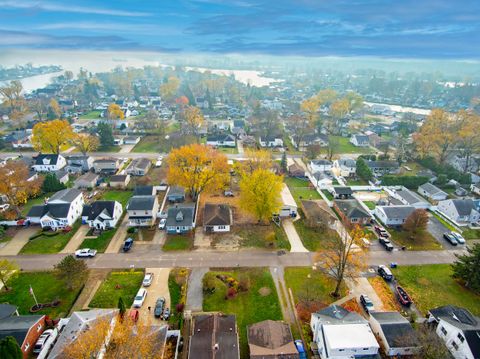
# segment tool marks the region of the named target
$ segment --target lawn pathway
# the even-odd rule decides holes
[[[36,226],[30,226],[32,227],[23,228],[18,231],[14,236],[4,247],[0,249],[0,255],[4,256],[17,255],[21,250],[28,242],[29,238],[30,237],[38,232],[40,227]]]
[[[73,305],[70,311],[70,315],[75,311],[84,310],[89,308],[88,306],[93,297],[100,286],[107,276],[110,271],[104,269],[100,270],[96,269],[90,271],[88,278],[82,291]]]
[[[191,272],[188,280],[187,295],[186,309],[194,312],[203,310],[203,285],[202,281],[204,276],[209,270],[209,268],[197,268]]]

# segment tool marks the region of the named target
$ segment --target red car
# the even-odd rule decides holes
[[[389,236],[387,231],[383,228],[379,226],[375,225],[374,228],[375,232],[381,237],[388,238]]]
[[[412,300],[406,291],[401,287],[400,286],[396,286],[396,290],[398,297],[399,302],[403,305],[408,307],[409,306],[414,302]]]

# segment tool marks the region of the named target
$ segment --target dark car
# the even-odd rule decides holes
[[[377,270],[379,275],[387,281],[389,281],[393,280],[393,275],[389,268],[384,265],[379,265],[378,270]]]
[[[444,233],[443,235],[444,239],[446,239],[451,245],[456,246],[458,243],[456,239],[452,234],[448,233]]]
[[[381,237],[379,237],[379,242],[384,246],[387,251],[392,251],[394,248],[389,239]]]
[[[165,302],[165,299],[162,297],[157,299],[154,310],[154,315],[156,318],[160,318],[162,316]]]
[[[127,238],[124,243],[123,247],[123,251],[126,252],[130,250],[132,248],[134,240],[131,238]]]
[[[374,305],[373,303],[368,296],[364,295],[360,295],[360,302],[363,307],[367,313],[371,313],[369,312],[376,310],[374,309]]]

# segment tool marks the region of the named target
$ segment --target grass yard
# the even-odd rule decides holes
[[[126,271],[122,272],[111,272],[95,294],[89,305],[90,308],[117,308],[119,297],[122,297],[127,308],[131,307],[136,294],[141,285],[144,275],[144,271]]]
[[[21,210],[21,212],[22,216],[26,216],[31,208],[31,207],[35,205],[39,205],[44,204],[44,202],[45,198],[50,197],[54,193],[47,193],[45,194],[41,194],[40,196],[33,198],[29,199],[23,206]]]
[[[79,116],[79,119],[96,119],[100,118],[101,112],[102,111],[97,110],[93,110],[95,111],[90,111]]]
[[[156,136],[144,136],[140,141],[133,149],[132,152],[143,153],[160,152],[164,152],[164,144],[161,143],[164,141],[159,141],[159,138]]]
[[[170,295],[171,309],[171,315],[169,319],[169,324],[173,325],[177,328],[180,328],[183,318],[182,313],[176,310],[178,304],[185,304],[186,298],[186,283],[189,275],[188,269],[182,268],[176,268],[171,270],[169,275],[168,282],[169,291]]]
[[[360,186],[369,185],[368,181],[365,180],[360,178],[353,179],[348,178],[346,181],[348,186]]]
[[[191,250],[193,247],[194,239],[192,234],[183,234],[181,235],[173,234],[171,235],[167,235],[167,238],[162,248],[164,252],[165,251],[172,251]]]
[[[409,293],[419,310],[424,314],[430,309],[440,306],[449,304],[467,308],[475,315],[480,315],[480,296],[474,293],[460,284],[451,277],[452,270],[450,265],[446,264],[438,264],[434,265],[410,266],[401,266],[393,270],[393,273],[399,282]]]
[[[332,138],[337,140],[338,145],[336,151],[340,154],[364,153],[371,153],[373,152],[371,148],[369,147],[357,147],[352,144],[349,142],[349,138],[338,136],[331,136]]]
[[[420,232],[414,240],[410,239],[410,235],[408,232],[399,230],[392,229],[388,231],[391,235],[391,240],[398,245],[404,246],[409,250],[438,250],[443,249],[442,245],[426,230],[421,233]]]
[[[103,253],[106,249],[112,238],[116,232],[117,228],[116,228],[104,231],[101,234],[95,238],[85,238],[85,239],[82,243],[79,248],[85,248],[96,249],[99,253]]]
[[[52,236],[46,235],[55,233],[50,231],[49,231],[38,237],[34,239],[28,241],[28,243],[21,249],[20,254],[45,254],[58,253],[63,249],[79,228],[81,224],[81,220],[77,220],[77,221],[73,226],[71,231],[65,233],[65,232],[58,231],[58,234]]]
[[[310,227],[306,225],[303,214],[302,218],[293,222],[297,232],[301,239],[305,248],[312,252],[314,252],[320,249],[324,248],[324,245],[327,239],[338,234],[334,231],[329,229],[323,230],[324,229]]]
[[[45,271],[46,272],[21,272],[16,276],[7,281],[11,290],[7,292],[3,290],[0,293],[0,303],[9,303],[17,306],[20,315],[29,314],[29,310],[35,303],[34,299],[29,292],[30,284],[39,303],[48,303],[58,299],[61,304],[55,308],[46,308],[37,313],[49,315],[50,317],[55,318],[66,316],[77,297],[81,289],[80,287],[72,291],[68,291],[65,286],[64,282],[58,280],[54,273]]]
[[[111,190],[104,192],[101,197],[102,200],[113,200],[117,201],[121,203],[123,208],[126,206],[130,198],[133,194],[133,192],[129,191],[114,190]]]
[[[384,311],[402,311],[403,309],[390,288],[383,278],[377,276],[368,278],[368,280],[381,300],[384,306]]]
[[[314,188],[310,187],[310,183],[308,180],[304,180],[296,178],[291,178],[289,177],[284,179],[284,181],[287,185],[290,191],[298,206],[299,206],[302,199],[310,200],[321,199],[320,195]]]
[[[98,152],[119,152],[121,150],[121,146],[116,145],[113,145],[109,146],[101,146],[95,151]]]
[[[226,147],[219,147],[218,150],[219,151],[225,154],[238,154],[238,148],[236,147],[232,148]]]
[[[372,201],[363,201],[363,202],[370,210],[374,210],[376,207],[376,203]]]
[[[418,172],[419,172],[425,169],[425,168],[418,163],[414,162],[406,162],[408,163],[403,163],[400,170],[400,175],[405,176],[417,176]],[[406,167],[407,167],[411,170],[410,171],[405,168]]]
[[[480,229],[475,229],[467,228],[469,229],[464,229],[462,232],[462,236],[467,240],[476,239],[480,239]]]
[[[232,232],[242,238],[241,245],[243,247],[268,248],[283,249],[290,250],[290,244],[286,235],[282,227],[279,227],[273,224],[267,225],[254,225],[236,226],[232,227]]]
[[[142,241],[152,241],[155,235],[157,230],[157,226],[153,226],[152,228],[139,228],[139,236]]]
[[[334,198],[332,194],[328,191],[324,189],[321,190],[322,192],[329,201],[333,201]]]
[[[211,271],[206,276],[212,276],[215,284],[215,291],[211,294],[205,294],[203,301],[203,310],[207,312],[214,311],[218,311],[228,314],[235,314],[240,337],[241,358],[248,358],[247,329],[247,325],[269,319],[274,320],[283,320],[281,308],[273,280],[268,269],[262,268],[253,268],[245,269],[243,268],[230,271]],[[238,280],[245,278],[250,284],[248,291],[236,294],[233,298],[225,299],[227,288],[226,284],[216,277],[216,275],[224,275],[228,277],[232,277]]]

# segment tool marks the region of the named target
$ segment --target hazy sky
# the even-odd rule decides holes
[[[201,52],[315,56],[374,56],[402,58],[480,59],[480,0],[235,0],[163,0],[117,1],[0,0],[0,48],[44,48],[71,49],[136,50]]]

